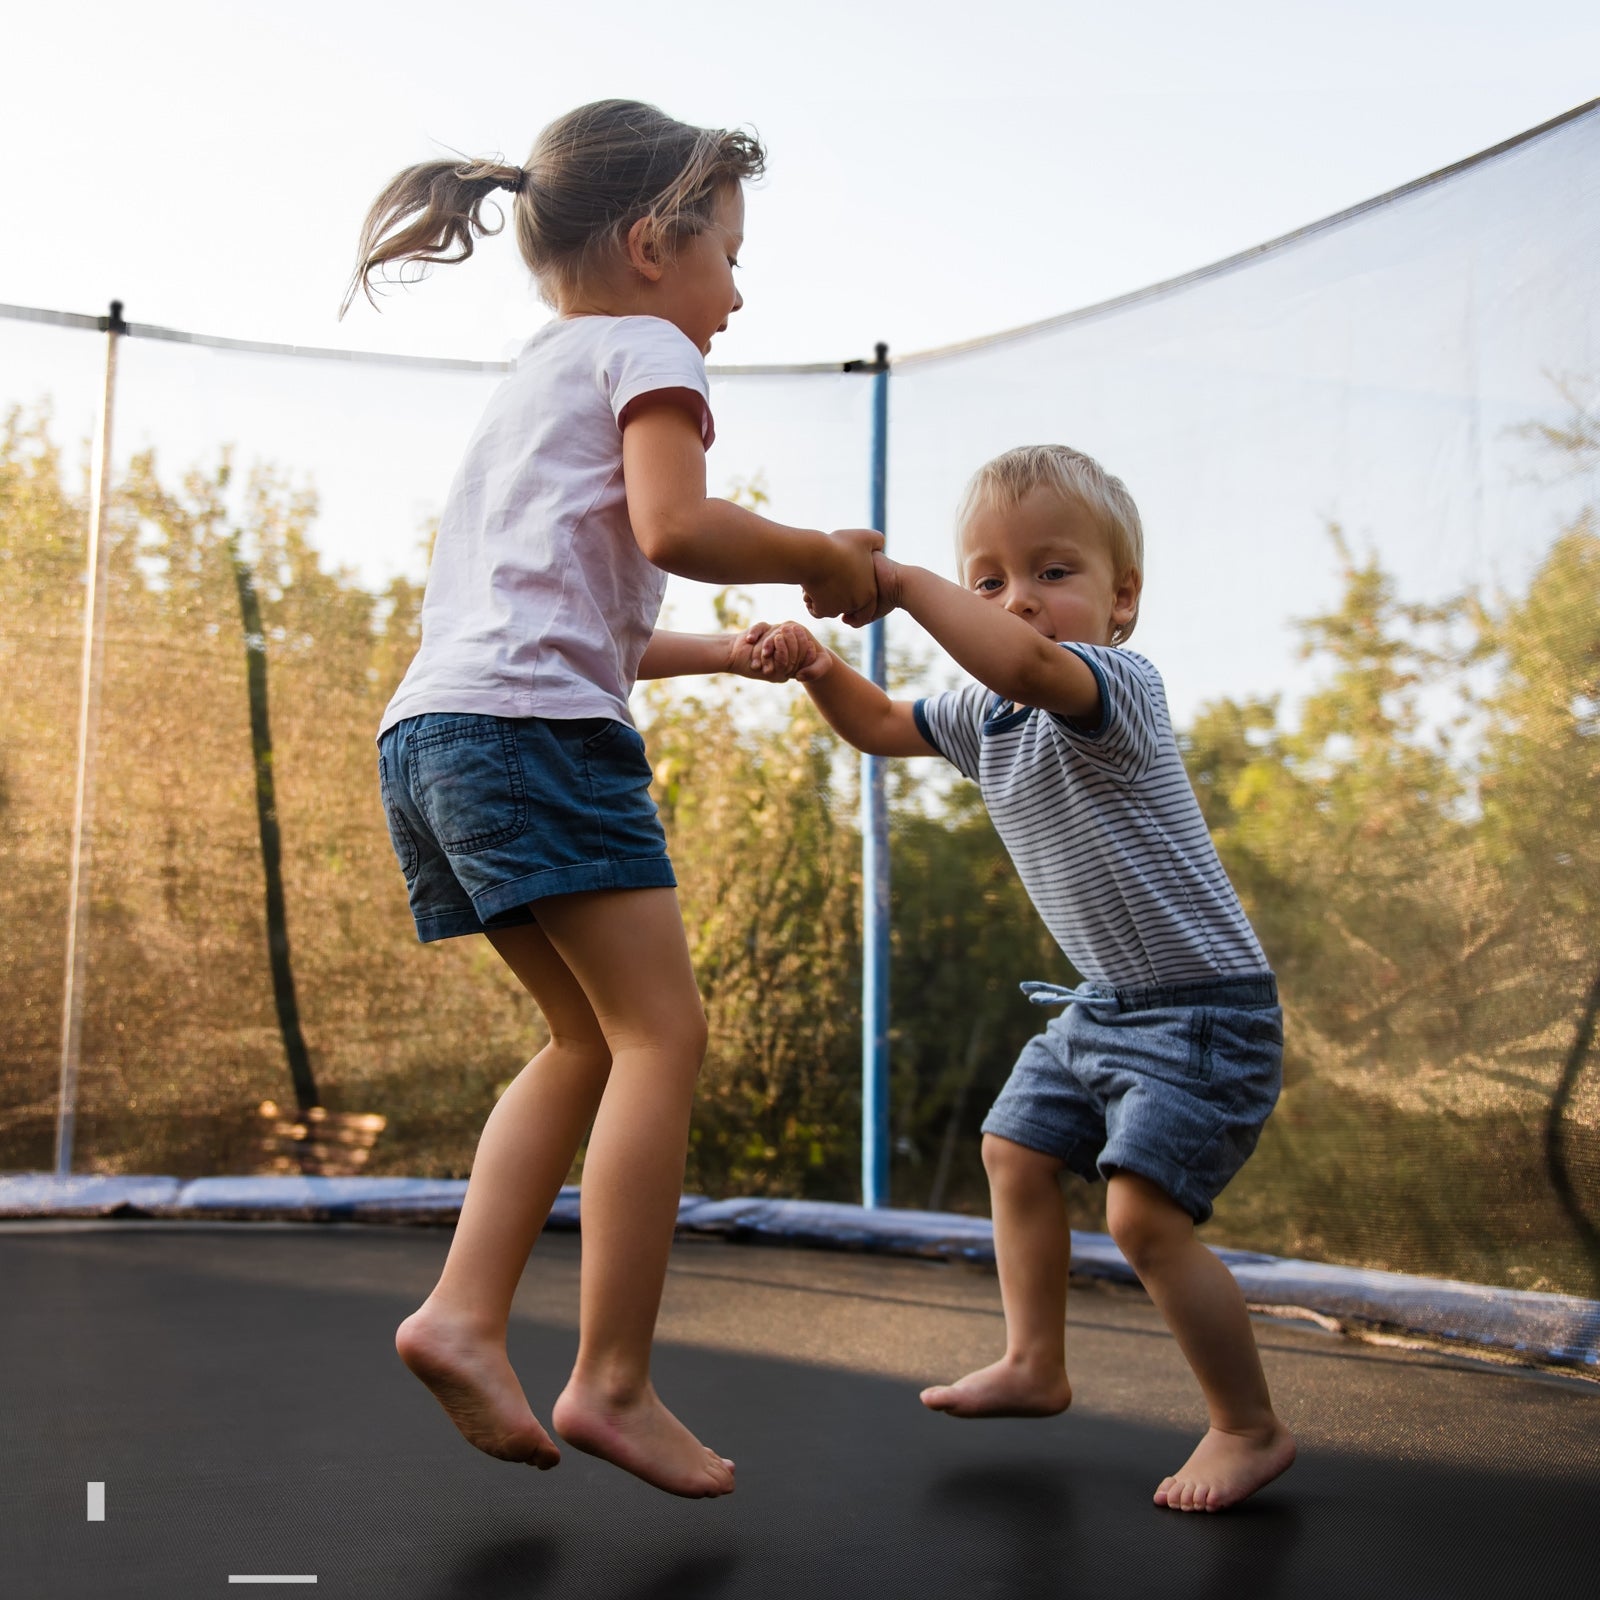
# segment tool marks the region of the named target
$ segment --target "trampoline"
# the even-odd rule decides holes
[[[1148,1503],[1155,1481],[1186,1455],[1204,1420],[1195,1386],[1152,1306],[1134,1289],[1076,1286],[1069,1313],[1075,1408],[1056,1420],[966,1423],[924,1412],[916,1389],[993,1357],[1002,1332],[997,1282],[984,1267],[683,1238],[674,1249],[655,1360],[658,1386],[703,1435],[738,1462],[739,1490],[723,1502],[679,1502],[569,1448],[556,1471],[540,1474],[474,1453],[392,1353],[392,1328],[432,1286],[449,1240],[445,1230],[404,1226],[113,1221],[0,1224],[6,1450],[0,1472],[0,1563],[8,1591],[35,1600],[177,1600],[225,1592],[232,1578],[316,1578],[316,1594],[404,1599],[554,1595],[622,1600],[808,1596],[1461,1596],[1577,1592],[1592,1569],[1594,1487],[1600,1480],[1600,1386],[1584,1380],[1349,1340],[1312,1325],[1260,1318],[1256,1327],[1277,1403],[1301,1442],[1297,1467],[1243,1507],[1222,1516],[1167,1514]],[[513,1314],[509,1349],[536,1411],[545,1415],[575,1352],[579,1239],[548,1232],[535,1250]],[[104,1484],[104,1521],[86,1520],[86,1484]]]

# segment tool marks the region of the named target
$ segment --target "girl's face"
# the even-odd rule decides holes
[[[676,325],[704,355],[709,352],[713,335],[726,329],[730,316],[744,304],[734,280],[734,270],[743,240],[744,206],[742,187],[732,183],[718,192],[709,224],[700,233],[680,239],[670,259],[661,266],[659,278],[653,286],[653,312]]]
[[[1138,571],[1117,575],[1108,538],[1085,507],[1043,489],[1034,489],[1015,506],[1001,510],[983,506],[973,514],[961,533],[961,566],[965,586],[1020,617],[1048,639],[1107,645],[1117,628],[1128,624],[1136,613],[1141,583]]]

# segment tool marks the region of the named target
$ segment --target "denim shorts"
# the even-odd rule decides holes
[[[1280,1092],[1283,1031],[1274,977],[1265,975],[1176,985],[1118,989],[1092,984],[1070,992],[1037,985],[1045,1004],[1073,996],[1066,1010],[1025,1045],[982,1130],[1058,1158],[1071,1170],[1092,1181],[1120,1169],[1151,1179],[1199,1223],[1210,1217],[1214,1200],[1250,1155]]]
[[[402,720],[379,736],[379,779],[390,836],[406,882],[419,940],[423,942],[533,922],[532,903],[547,896],[604,889],[676,887],[663,833],[650,792],[652,773],[641,737],[631,725],[612,719],[512,719],[480,714],[430,713]]]

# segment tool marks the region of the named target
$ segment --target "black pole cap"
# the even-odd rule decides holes
[[[857,359],[842,363],[842,371],[849,373],[870,373],[883,372],[888,369],[888,343],[880,341],[874,345],[875,356],[873,361]]]

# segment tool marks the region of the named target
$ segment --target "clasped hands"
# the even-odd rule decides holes
[[[899,569],[883,553],[884,535],[870,529],[844,529],[828,536],[837,556],[827,571],[812,578],[803,588],[806,608],[813,618],[839,618],[852,629],[866,626],[896,608],[899,602]],[[831,653],[800,623],[755,623],[734,643],[730,671],[769,682],[814,681],[826,671],[832,660]]]
[[[859,629],[894,609],[895,601],[884,593],[886,581],[891,591],[894,587],[894,565],[883,555],[884,535],[872,529],[856,528],[837,531],[828,536],[832,558],[826,571],[813,575],[804,586],[804,601],[811,617],[822,619],[838,617],[849,626]]]

